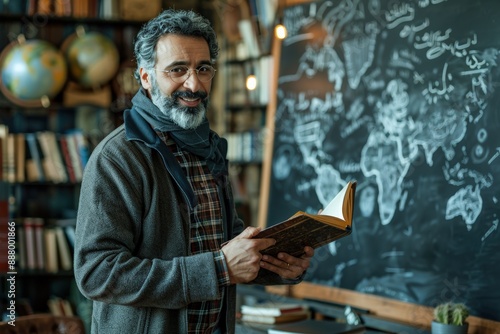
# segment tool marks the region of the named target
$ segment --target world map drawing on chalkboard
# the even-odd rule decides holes
[[[500,233],[498,226],[500,218],[500,27],[497,20],[500,3],[494,0],[405,0],[398,1],[362,0],[314,2],[285,8],[283,19],[289,36],[282,42],[278,81],[277,106],[274,117],[274,136],[267,224],[271,225],[285,219],[298,210],[316,213],[351,179],[358,182],[352,235],[319,249],[306,277],[307,281],[369,293],[430,306],[449,300],[465,301],[475,315],[500,321]]]

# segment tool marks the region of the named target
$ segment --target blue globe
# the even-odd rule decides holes
[[[21,43],[13,42],[4,49],[0,57],[1,75],[1,89],[5,96],[14,102],[20,104],[39,101],[44,98],[51,98],[57,95],[61,90],[65,84],[67,77],[67,65],[64,56],[58,49],[48,42],[41,40],[29,40]]]

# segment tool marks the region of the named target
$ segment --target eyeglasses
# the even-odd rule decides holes
[[[186,81],[191,75],[193,71],[195,71],[198,79],[203,82],[208,82],[213,79],[215,75],[216,69],[209,65],[202,65],[195,69],[191,69],[187,66],[181,65],[179,66],[175,66],[171,68],[164,70],[156,69],[159,71],[163,72],[173,81],[177,83],[182,83]]]

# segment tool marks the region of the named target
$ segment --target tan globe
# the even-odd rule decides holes
[[[88,32],[81,36],[73,35],[64,43],[63,48],[69,68],[71,78],[84,87],[89,88],[95,88],[107,83],[115,76],[119,67],[119,54],[117,49],[113,42],[107,37],[97,32]]]

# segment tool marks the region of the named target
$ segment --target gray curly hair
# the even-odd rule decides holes
[[[210,53],[211,61],[215,62],[219,52],[219,48],[215,31],[213,29],[209,20],[198,14],[192,11],[178,10],[169,9],[163,11],[156,17],[146,23],[137,34],[134,47],[134,52],[137,64],[134,75],[140,84],[139,68],[154,68],[156,61],[156,44],[161,37],[166,34],[174,34],[193,37],[201,37],[207,41]]]

